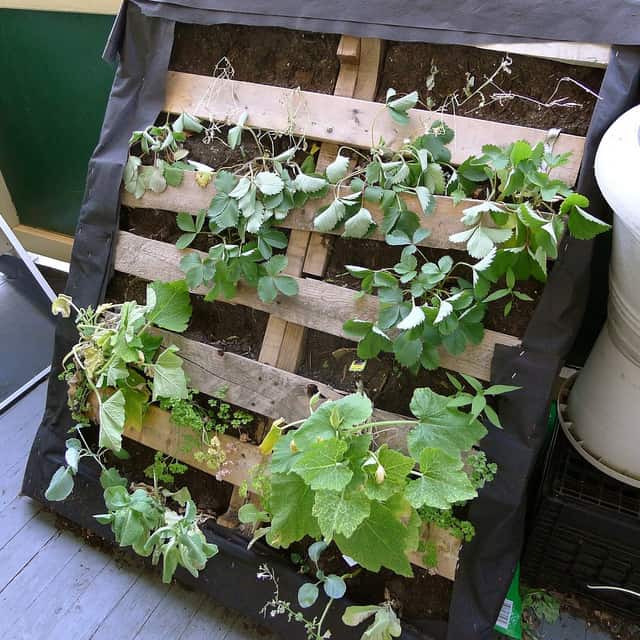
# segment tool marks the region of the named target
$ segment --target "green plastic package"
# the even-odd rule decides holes
[[[522,640],[522,602],[520,594],[519,582],[520,578],[520,565],[518,564],[506,597],[504,601],[494,628],[498,632],[508,637],[518,640]]]

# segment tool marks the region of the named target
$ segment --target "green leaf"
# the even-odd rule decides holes
[[[376,224],[373,219],[369,210],[363,207],[356,214],[352,216],[345,222],[342,237],[349,238],[363,238],[368,232],[372,224]]]
[[[328,165],[325,172],[330,183],[335,184],[346,176],[349,168],[349,159],[343,155],[338,155],[333,162]]]
[[[322,553],[328,546],[328,543],[323,540],[322,541],[318,541],[310,545],[307,551],[309,557],[313,562],[317,564]]]
[[[425,506],[443,509],[448,509],[453,503],[466,501],[476,497],[477,493],[463,469],[464,465],[460,458],[451,456],[439,449],[427,448],[422,451],[420,458],[420,466],[423,476],[410,482],[406,491],[407,498],[413,507],[417,509]]]
[[[286,255],[279,254],[271,257],[264,265],[265,270],[268,275],[272,276],[276,276],[284,270],[288,264],[288,259]]]
[[[323,583],[323,587],[326,594],[329,598],[336,599],[342,598],[346,592],[346,584],[343,578],[334,574],[330,574],[325,579]]]
[[[423,179],[427,188],[431,194],[442,194],[445,190],[445,177],[441,165],[434,163],[430,163],[427,167],[423,175]]]
[[[121,390],[118,391],[105,400],[101,400],[99,415],[100,426],[99,433],[99,446],[115,451],[121,450],[122,437],[125,421],[125,399]]]
[[[179,350],[174,346],[170,346],[161,353],[153,366],[153,374],[152,397],[154,402],[159,397],[175,399],[185,399],[189,395],[187,387],[186,378],[182,366],[182,359],[175,354]]]
[[[365,631],[362,636],[361,640],[391,640],[400,636],[402,632],[400,621],[388,602],[381,606],[372,605],[364,606],[355,606],[347,607],[343,615],[342,620],[347,626],[356,626],[362,622],[375,614],[374,620]]]
[[[492,424],[498,428],[502,429],[503,428],[498,415],[494,409],[489,405],[487,405],[484,410],[486,416]]]
[[[148,394],[136,389],[124,387],[121,390],[125,399],[125,425],[140,431],[142,428],[143,418],[147,408]]]
[[[147,322],[168,330],[181,333],[186,330],[192,311],[188,286],[184,280],[169,282],[153,282],[147,286],[147,306],[149,310],[146,315]]]
[[[372,502],[370,514],[350,537],[336,535],[336,542],[342,553],[351,557],[364,568],[377,573],[383,566],[402,576],[412,577],[413,573],[406,554],[416,534],[416,530],[420,525],[419,519],[410,518],[407,526],[403,522],[411,513],[410,505],[396,495],[390,500],[384,503]]]
[[[288,276],[278,276],[273,278],[274,283],[279,292],[287,296],[293,296],[298,294],[298,284],[294,277]]]
[[[176,222],[179,229],[186,232],[196,232],[195,221],[191,214],[184,212],[179,212],[176,217]]]
[[[344,205],[340,200],[336,199],[327,207],[314,218],[314,227],[317,231],[326,233],[332,231],[344,217],[346,210]]]
[[[184,169],[174,166],[168,165],[164,167],[164,177],[167,185],[174,187],[178,187],[182,184],[184,176]]]
[[[484,391],[484,395],[489,396],[495,396],[516,391],[522,388],[518,386],[497,384],[489,387]]]
[[[511,150],[510,154],[511,162],[515,165],[524,160],[531,158],[532,153],[532,149],[530,144],[523,140],[519,140],[521,141],[517,141],[511,145]]]
[[[569,230],[573,237],[582,240],[589,240],[602,233],[611,229],[611,225],[604,222],[593,216],[579,206],[574,206],[570,211],[568,223]]]
[[[119,472],[116,468],[103,469],[100,475],[100,483],[103,489],[107,489],[111,487],[126,487],[128,483],[126,479],[121,476]]]
[[[417,306],[413,306],[411,311],[401,322],[396,325],[399,330],[408,330],[416,327],[423,323],[426,318],[424,312],[421,307]]]
[[[409,367],[413,366],[419,361],[423,348],[423,341],[419,338],[411,338],[411,332],[404,332],[397,337],[393,344],[393,351],[398,362],[403,365]]]
[[[486,429],[476,420],[470,422],[467,414],[449,406],[450,398],[440,395],[428,388],[419,388],[414,391],[410,406],[411,411],[421,422],[406,436],[410,455],[415,459],[419,460],[423,450],[427,448],[437,448],[452,456],[458,456],[460,452],[469,450],[487,434]]]
[[[296,474],[283,474],[277,473],[271,476],[271,490],[270,509],[272,513],[271,530],[269,537],[269,543],[273,546],[286,548],[293,542],[300,540],[306,535],[316,538],[322,534],[312,513],[314,498],[314,491]]]
[[[52,477],[45,493],[45,498],[50,501],[61,501],[66,499],[71,493],[74,487],[74,482],[72,469],[61,465],[56,471]]]
[[[366,605],[362,606],[350,606],[346,608],[341,620],[345,625],[355,627],[365,620],[371,617],[381,609],[378,605]]]
[[[242,524],[257,524],[261,522],[267,522],[269,518],[268,514],[260,510],[252,503],[246,503],[238,511],[238,518]]]
[[[386,445],[382,445],[376,453],[379,465],[384,469],[384,477],[382,482],[378,483],[375,473],[367,478],[364,487],[364,492],[366,496],[372,500],[384,501],[388,499],[396,493],[403,491],[407,481],[407,477],[413,468],[415,463],[413,459],[404,455],[398,451],[391,449]],[[369,468],[376,470],[376,466],[372,464]]]
[[[314,491],[325,490],[340,491],[345,488],[353,476],[353,472],[343,460],[347,447],[347,442],[335,438],[331,438],[313,444],[298,457],[291,470],[298,474]]]
[[[312,440],[309,440],[309,444],[319,438],[325,439],[334,435],[334,429],[347,429],[364,423],[371,417],[373,406],[370,399],[362,393],[353,393],[337,400],[324,402],[304,423],[302,427],[325,427],[331,435],[324,437],[317,433]],[[301,430],[298,430],[296,436],[298,440]]]
[[[274,302],[277,297],[278,293],[274,278],[270,276],[263,276],[258,280],[257,291],[258,295],[261,301],[268,304]]]
[[[323,178],[308,175],[304,173],[299,173],[296,177],[293,183],[295,188],[305,193],[314,193],[319,191],[327,185],[327,181]]]
[[[274,195],[280,193],[284,187],[284,183],[280,177],[275,173],[263,171],[258,173],[255,178],[255,184],[260,192],[266,195]]]
[[[327,541],[331,541],[336,533],[350,537],[364,519],[368,517],[370,512],[370,502],[362,492],[346,488],[341,491],[330,491],[324,490],[316,492],[313,509],[313,514],[317,519],[322,535]]]
[[[427,215],[432,214],[435,208],[436,202],[435,198],[429,190],[429,189],[423,186],[418,186],[414,188],[424,214]]]
[[[319,595],[319,589],[315,584],[311,583],[305,583],[299,588],[297,596],[299,604],[301,608],[308,608],[314,605]]]

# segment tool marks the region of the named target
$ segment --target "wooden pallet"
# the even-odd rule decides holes
[[[400,128],[389,117],[377,117],[381,105],[374,102],[383,44],[380,40],[342,37],[338,50],[340,69],[334,96],[227,80],[216,80],[216,91],[211,91],[211,78],[169,71],[165,110],[172,113],[190,112],[205,119],[231,124],[245,108],[249,113],[248,124],[256,128],[287,131],[322,143],[318,165],[322,168],[335,157],[338,144],[368,149],[381,136],[392,146],[423,132],[434,120],[445,120],[457,133],[451,149],[454,165],[473,153],[480,153],[483,143],[508,144],[520,138],[535,143],[544,140],[547,132],[530,128],[415,110],[409,126]],[[318,391],[326,400],[341,397],[344,393],[294,373],[304,352],[304,333],[309,328],[353,340],[342,329],[347,318],[376,319],[377,299],[369,294],[356,299],[353,291],[318,279],[324,274],[331,235],[313,232],[313,217],[321,202],[316,201],[290,214],[281,226],[290,230],[288,274],[296,278],[300,293],[292,298],[281,297],[271,304],[262,303],[252,288],[240,286],[234,300],[214,304],[238,304],[270,314],[258,362],[167,332],[161,332],[165,341],[178,345],[190,383],[205,394],[213,395],[222,385],[228,389],[226,398],[230,403],[272,419],[296,420],[308,415],[308,398]],[[178,265],[183,254],[172,245],[120,231],[115,252],[115,270],[148,280],[172,280],[184,277]],[[123,191],[122,203],[130,207],[194,212],[207,207],[216,190],[212,182],[204,189],[195,184],[194,177],[186,174],[182,185],[159,194],[147,192],[140,200]],[[125,436],[175,457],[207,473],[212,472],[180,448],[180,434],[166,413],[154,407],[147,415],[142,431],[126,429]],[[518,346],[518,338],[494,331],[485,331],[484,341],[456,357],[442,352],[442,367],[489,381],[495,345]],[[463,229],[460,220],[461,210],[477,202],[470,199],[455,206],[451,198],[439,196],[435,213],[422,223],[433,232],[423,243],[426,247],[451,248],[449,235]],[[238,487],[245,482],[251,469],[263,461],[257,446],[226,435],[221,440],[227,456],[223,479]],[[438,527],[425,527],[423,534],[439,548],[438,574],[454,580],[460,541]],[[555,143],[555,153],[573,151],[572,160],[555,174],[570,183],[576,180],[585,139],[562,133]],[[383,440],[399,450],[407,446],[403,431],[385,432]],[[233,515],[242,502],[236,490],[229,511],[220,521],[232,525],[237,523]],[[384,420],[399,417],[376,409],[376,417]],[[420,556],[414,553],[410,561],[423,567]],[[371,206],[373,216],[379,219],[382,213]],[[407,202],[409,207],[418,211],[418,202]],[[201,287],[192,292],[204,296],[206,289]],[[333,125],[325,124],[329,112]],[[381,233],[371,237],[382,241]],[[375,119],[375,131],[369,129]]]

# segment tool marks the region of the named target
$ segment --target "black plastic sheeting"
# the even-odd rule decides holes
[[[143,0],[123,4],[104,56],[119,61],[100,140],[91,160],[66,293],[80,306],[101,303],[111,274],[114,242],[118,227],[120,186],[130,132],[154,121],[163,104],[167,68],[173,41],[174,21],[211,23],[233,22],[350,33],[365,36],[453,43],[483,41],[489,29],[504,36],[619,42],[639,44],[637,3],[618,3],[566,2],[510,2],[507,10],[502,2],[388,2],[348,3],[331,8],[331,3],[272,1],[268,16],[260,15],[262,2],[233,2],[233,12],[222,2],[210,11],[211,2],[189,2],[201,9]],[[414,620],[404,623],[403,639],[488,640],[521,552],[528,480],[543,442],[554,380],[577,336],[589,295],[592,264],[596,274],[598,310],[585,334],[588,340],[601,323],[609,238],[590,242],[566,240],[520,348],[497,348],[492,367],[492,382],[520,384],[525,390],[505,397],[498,408],[505,431],[491,430],[483,444],[489,456],[499,464],[500,472],[472,504],[470,516],[478,531],[472,542],[463,546],[448,622]],[[205,591],[224,604],[254,616],[271,594],[269,585],[254,578],[259,564],[265,560],[279,573],[282,597],[293,602],[302,578],[278,554],[262,545],[247,552],[244,539],[211,523],[205,527],[208,538],[220,546],[220,554],[212,560],[196,582],[183,571],[178,577]],[[600,137],[613,119],[640,101],[640,47],[614,47],[588,135],[578,189],[590,197],[594,215],[611,217],[594,183],[593,159]],[[66,405],[66,385],[54,377],[50,383],[46,412],[30,454],[22,492],[42,502],[50,477],[64,459],[64,443],[71,421]],[[96,470],[83,464],[73,496],[65,502],[49,504],[57,512],[111,541],[112,533],[91,517],[104,509]],[[76,340],[72,322],[61,320],[57,327],[53,364],[54,374],[60,371],[60,360]],[[283,617],[267,618],[269,626],[289,638],[305,637],[301,628],[286,624]],[[343,639],[360,637],[358,632],[341,625],[337,617],[348,602],[339,603],[329,623]],[[338,17],[332,22],[321,17],[332,14]],[[377,25],[367,20],[376,15]]]
[[[588,0],[455,0],[370,0],[357,2],[341,0],[275,0],[267,3],[261,0],[135,0],[146,15],[202,24],[232,23],[259,26],[274,26],[395,40],[472,44],[521,41],[550,40],[612,44],[639,44],[640,4],[637,0],[596,1]]]

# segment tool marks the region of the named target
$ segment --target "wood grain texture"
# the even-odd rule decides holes
[[[195,180],[195,173],[186,172],[181,187],[168,187],[163,193],[154,193],[148,190],[139,200],[126,191],[122,191],[122,201],[124,205],[131,207],[167,210],[176,212],[187,211],[195,215],[200,209],[207,209],[215,193],[213,181],[204,189],[198,186]],[[465,245],[449,242],[450,235],[467,229],[460,220],[465,208],[480,204],[481,200],[467,199],[455,205],[453,199],[447,196],[436,196],[436,205],[434,213],[428,216],[419,215],[419,223],[424,228],[430,230],[430,235],[419,245],[441,249],[462,249]],[[333,201],[334,195],[332,194],[325,198],[308,202],[304,208],[291,211],[285,220],[278,223],[279,227],[300,231],[314,231],[313,221],[319,209]],[[402,194],[402,198],[409,209],[415,212],[420,212],[420,206],[416,197],[409,194]],[[377,224],[383,220],[381,207],[368,202],[368,208]],[[377,228],[369,238],[384,241],[384,234]],[[343,229],[327,232],[332,235],[340,235]],[[305,273],[316,273],[308,269],[305,262]],[[311,236],[321,236],[316,233]]]
[[[129,427],[125,429],[124,435],[128,438],[155,450],[161,451],[176,458],[186,464],[210,475],[214,475],[236,486],[240,485],[248,479],[251,470],[262,463],[264,459],[257,446],[248,443],[244,443],[234,437],[226,435],[219,435],[220,442],[226,456],[226,460],[221,469],[214,472],[206,464],[195,459],[192,451],[185,451],[182,443],[184,431],[172,423],[170,413],[153,406],[148,409],[144,418],[142,429],[138,431]]]
[[[188,112],[200,118],[233,124],[244,110],[249,111],[248,124],[256,128],[287,132],[320,141],[368,148],[382,137],[391,148],[400,148],[404,139],[418,137],[435,122],[441,120],[454,129],[456,136],[450,146],[453,164],[461,164],[469,155],[479,155],[484,144],[507,145],[517,140],[526,140],[533,144],[546,140],[546,131],[526,127],[416,109],[410,110],[411,121],[405,126],[398,125],[386,114],[381,112],[381,104],[359,99],[315,93],[231,80],[213,79],[209,77],[169,71],[164,109],[172,113]],[[572,185],[578,174],[584,146],[584,138],[561,133],[554,146],[555,153],[573,152],[569,162],[552,173]]]
[[[343,324],[347,319],[354,318],[374,321],[377,314],[377,298],[368,294],[357,300],[352,290],[308,278],[297,278],[299,291],[298,296],[278,298],[273,304],[266,304],[259,299],[255,290],[242,285],[232,302],[260,310],[295,324],[352,340],[354,338],[343,331]],[[181,279],[184,275],[178,266],[182,253],[172,245],[121,231],[118,236],[115,257],[115,270],[149,280],[160,279],[166,281]],[[489,380],[492,356],[496,343],[514,347],[520,343],[517,338],[486,329],[483,343],[471,346],[459,357],[442,352],[442,367],[474,376],[483,380]],[[200,287],[193,292],[203,296],[207,291],[206,287]]]

